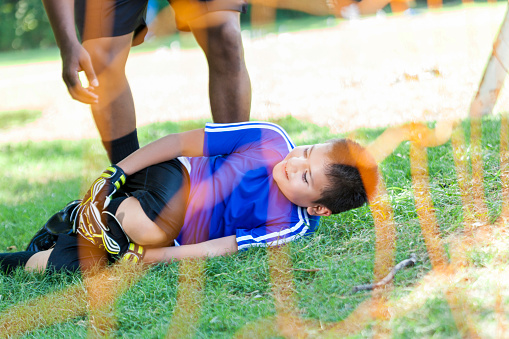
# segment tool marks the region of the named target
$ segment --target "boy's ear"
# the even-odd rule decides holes
[[[326,207],[322,205],[317,205],[315,206],[309,207],[307,208],[307,212],[309,215],[318,216],[329,216],[332,214],[331,210]]]

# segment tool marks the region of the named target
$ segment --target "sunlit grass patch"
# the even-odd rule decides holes
[[[8,129],[24,125],[34,121],[41,117],[41,112],[32,110],[23,110],[21,111],[8,111],[0,112],[0,130],[8,130]]]

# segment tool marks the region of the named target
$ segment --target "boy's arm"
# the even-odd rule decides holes
[[[153,165],[182,156],[203,156],[204,129],[198,129],[180,133],[172,134],[157,140],[133,153],[118,163],[107,168],[93,183],[82,200],[81,205],[92,203],[102,209],[107,207],[113,195],[126,181],[126,177],[149,166]]]
[[[187,156],[194,157],[203,156],[204,129],[198,129],[179,133],[171,134],[155,141],[136,151],[117,164],[124,171],[126,175],[130,175],[142,169],[155,164],[182,156]]]
[[[224,237],[196,244],[159,248],[147,249],[144,257],[143,262],[147,264],[166,263],[180,260],[186,258],[200,258],[218,256],[236,253],[238,249],[235,235]]]

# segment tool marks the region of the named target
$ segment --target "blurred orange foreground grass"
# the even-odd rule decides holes
[[[375,320],[373,329],[375,336],[391,336],[390,324],[391,318],[419,308],[430,295],[430,291],[441,291],[445,296],[457,327],[464,337],[480,337],[480,330],[475,321],[475,306],[470,302],[468,281],[473,278],[468,273],[472,266],[467,254],[472,249],[490,245],[507,247],[507,221],[509,217],[509,174],[508,123],[507,116],[503,114],[501,120],[500,143],[500,162],[503,204],[502,213],[492,225],[488,222],[483,185],[482,159],[480,146],[481,134],[481,121],[479,117],[471,117],[471,175],[468,169],[466,144],[463,131],[456,118],[439,119],[436,128],[430,129],[423,123],[409,123],[389,128],[367,148],[379,163],[403,141],[411,141],[410,153],[412,184],[417,212],[432,269],[414,288],[410,295],[395,303],[390,300],[391,283],[373,291],[371,299],[364,301],[345,320],[334,323],[327,323],[301,318],[294,292],[291,257],[286,246],[269,248],[269,262],[273,293],[276,306],[276,315],[246,325],[238,331],[236,337],[243,338],[251,337],[253,333],[263,337],[282,335],[286,337],[338,337],[358,333]],[[140,265],[121,264],[85,276],[83,286],[73,286],[64,291],[47,295],[23,305],[13,307],[3,313],[0,319],[0,329],[4,335],[15,335],[39,326],[44,326],[89,313],[89,335],[111,335],[116,325],[112,307],[115,297],[143,275],[144,271]],[[439,230],[430,193],[427,155],[426,148],[441,145],[452,140],[454,161],[463,203],[464,227],[463,233],[450,241],[452,245],[447,256]],[[176,310],[169,326],[168,336],[192,335],[192,329],[198,321],[204,281],[202,260],[186,260],[181,262]],[[374,280],[379,281],[385,277],[394,266],[396,231],[388,195],[381,179],[378,189],[378,193],[370,205],[374,219],[376,238]],[[507,337],[506,311],[502,302],[502,296],[507,296],[509,289],[501,282],[501,288],[495,290],[493,308],[498,316],[496,332],[499,337]],[[498,255],[497,260],[507,262],[507,255]]]

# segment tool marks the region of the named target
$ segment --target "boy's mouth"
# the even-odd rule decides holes
[[[289,178],[287,170],[287,163],[286,161],[283,165],[283,169],[287,180],[289,180]]]

